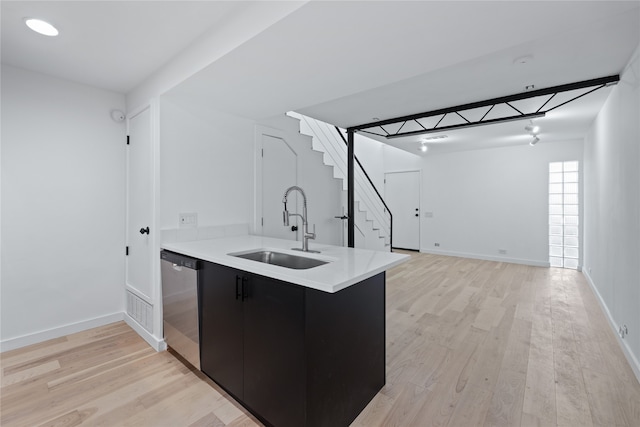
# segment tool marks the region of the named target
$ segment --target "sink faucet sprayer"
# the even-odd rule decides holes
[[[302,248],[293,248],[293,249],[302,251],[319,253],[319,251],[308,250],[308,240],[316,238],[315,229],[315,223],[313,228],[314,230],[312,233],[308,231],[307,210],[307,200],[303,189],[297,186],[291,186],[285,191],[283,199],[284,206],[283,217],[283,223],[287,228],[289,225],[289,217],[293,216],[297,216],[302,219],[303,229],[303,235]],[[303,211],[302,215],[289,213],[287,209],[287,197],[292,190],[297,190],[302,195],[303,201]]]

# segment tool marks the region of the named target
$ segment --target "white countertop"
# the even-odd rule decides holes
[[[184,242],[165,243],[160,246],[165,249],[203,260],[319,290],[333,293],[387,270],[408,260],[408,255],[394,253],[333,246],[309,242],[309,250],[318,250],[322,253],[310,253],[290,250],[301,246],[301,242],[249,235],[242,236]],[[298,270],[241,258],[229,255],[231,253],[246,253],[254,250],[269,250],[328,261],[328,263],[314,268]]]

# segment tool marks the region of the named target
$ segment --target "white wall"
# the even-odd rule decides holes
[[[308,217],[311,231],[312,224],[316,224],[316,239],[311,241],[310,246],[314,243],[322,243],[336,245],[342,245],[342,220],[334,218],[341,215],[343,202],[341,181],[334,178],[332,168],[324,164],[322,153],[312,150],[310,137],[300,134],[298,120],[284,115],[259,122],[258,126],[264,126],[277,131],[276,134],[283,138],[293,149],[297,155],[297,185],[303,188],[307,197],[308,205]],[[282,211],[282,199],[271,201],[271,205],[264,208]],[[297,213],[302,213],[302,199],[298,197]],[[301,233],[298,233],[298,239],[301,240]]]
[[[577,160],[582,161],[582,141],[577,141],[563,142],[541,142],[533,147],[527,145],[510,147],[440,154],[425,157],[423,161],[422,177],[421,224],[421,251],[474,258],[499,260],[536,265],[548,265],[548,163],[554,161]],[[427,212],[433,212],[433,218],[424,218]],[[507,254],[500,254],[499,249],[507,250]]]
[[[355,155],[363,166],[375,186],[382,196],[384,193],[384,187],[385,145],[380,142],[356,133],[354,136],[354,151]]]
[[[250,224],[253,220],[254,121],[216,112],[192,111],[176,104],[166,97],[162,97],[160,108],[161,127],[160,134],[160,180],[161,202],[160,223],[161,229],[178,229],[178,213],[198,213],[198,227],[243,223]]]
[[[354,147],[355,154],[362,164],[379,192],[384,196],[384,173],[413,170],[420,170],[422,165],[422,157],[372,139],[356,133],[354,138],[355,142]]]
[[[161,229],[178,229],[178,213],[198,213],[198,227],[244,223],[251,225],[251,231],[259,234],[259,225],[255,224],[255,210],[263,209],[255,203],[255,187],[260,184],[254,180],[256,161],[256,127],[266,127],[273,130],[287,141],[297,153],[298,171],[297,184],[304,189],[308,199],[308,210],[310,225],[316,224],[316,242],[340,245],[342,237],[341,222],[333,217],[341,214],[341,191],[340,182],[332,177],[332,170],[323,164],[321,154],[312,150],[310,142],[296,130],[294,120],[284,115],[259,122],[218,112],[194,110],[189,106],[179,105],[164,95],[161,102],[161,130],[160,134],[161,170]],[[282,203],[279,197],[273,200],[271,205],[263,208],[282,211]]]
[[[112,121],[110,109],[124,109],[124,96],[13,67],[2,65],[2,198],[1,339],[5,350],[122,318],[124,307],[125,185],[125,124]]]
[[[639,47],[621,76],[621,80],[612,92],[596,119],[592,128],[585,141],[585,183],[584,232],[585,246],[583,271],[595,287],[614,326],[627,325],[629,333],[622,342],[637,376],[640,377],[640,276],[640,79]]]
[[[127,110],[131,111],[146,105],[151,98],[157,97],[165,93],[170,89],[217,60],[305,4],[305,1],[287,1],[285,2],[246,2],[236,15],[228,19],[226,25],[216,27],[201,36],[197,41],[155,72],[139,86],[126,95]]]
[[[402,171],[416,170],[420,170],[422,166],[422,156],[412,154],[408,152],[389,145],[384,145],[383,148],[384,170],[385,173]]]

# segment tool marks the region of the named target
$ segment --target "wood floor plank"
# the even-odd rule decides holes
[[[461,394],[451,417],[447,425],[449,427],[457,427],[478,426],[482,425],[488,411],[492,398],[492,393],[488,391],[470,386],[468,386]]]
[[[407,252],[411,260],[387,272],[386,303],[386,339],[387,383],[351,425],[362,427],[391,426],[430,426],[471,427],[485,425],[510,426],[640,426],[640,387],[595,296],[581,273],[573,270],[537,267]],[[156,353],[124,321],[0,354],[0,426],[128,426],[251,427],[262,425],[207,377],[169,352]]]
[[[528,359],[527,372],[523,402],[523,412],[521,422],[522,426],[542,426],[555,425],[557,417],[556,412],[556,404],[555,381],[553,351],[552,328],[551,319],[543,314],[536,312],[533,316]]]

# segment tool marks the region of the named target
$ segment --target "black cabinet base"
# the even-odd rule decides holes
[[[307,426],[348,426],[358,415],[385,384],[385,275],[382,273],[333,294],[307,289],[306,296],[307,415]]]
[[[199,278],[201,363],[202,371],[267,426],[284,427],[348,426],[385,384],[385,272],[381,273],[333,294],[315,290],[205,262]],[[242,298],[238,297],[238,283],[242,284]]]

